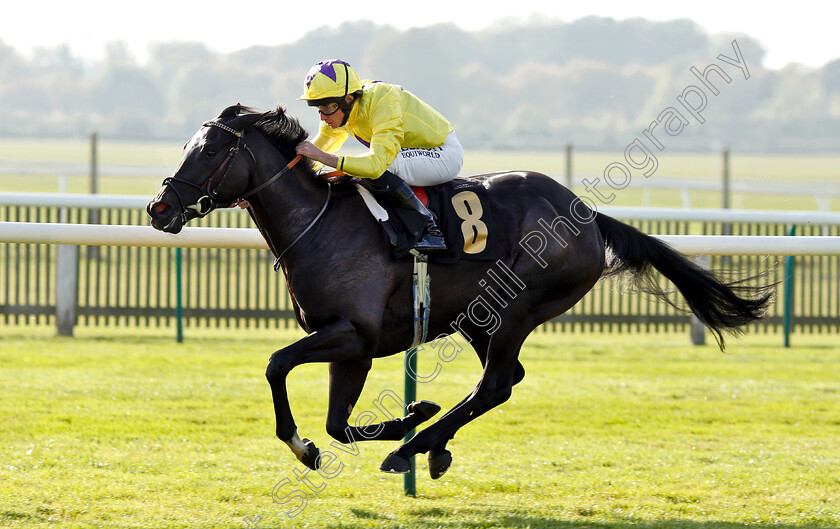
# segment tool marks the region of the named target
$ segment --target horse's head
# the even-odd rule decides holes
[[[154,228],[171,233],[178,233],[186,223],[197,217],[203,217],[215,208],[228,206],[242,196],[248,186],[250,174],[256,170],[256,161],[253,154],[244,141],[244,130],[265,116],[238,105],[225,109],[216,119],[204,123],[200,130],[185,144],[182,158],[173,176],[166,178],[160,190],[146,208]]]

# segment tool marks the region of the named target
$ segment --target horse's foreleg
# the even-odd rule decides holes
[[[368,440],[402,440],[408,432],[437,413],[441,409],[437,404],[426,401],[415,402],[408,405],[408,414],[404,417],[395,418],[375,424],[365,420],[372,416],[368,413],[357,415],[356,425],[349,425],[348,421],[364,386],[367,373],[371,365],[370,358],[363,361],[335,362],[330,364],[330,389],[329,408],[326,429],[331,436],[340,442],[345,444]]]
[[[373,418],[370,410],[357,416],[356,425],[350,425],[348,422],[364,385],[366,374],[370,366],[370,360],[364,362],[350,362],[332,363],[330,367],[330,398],[326,429],[329,434],[341,443],[350,444],[360,441],[377,440],[402,440],[407,433],[439,412],[441,407],[435,403],[427,401],[411,402],[407,407],[408,415],[377,423],[372,423],[366,419]],[[381,403],[376,402],[378,410],[382,412]]]
[[[266,370],[266,377],[271,388],[276,420],[276,436],[289,446],[298,459],[311,469],[317,469],[319,462],[319,451],[309,439],[300,439],[289,404],[286,387],[286,378],[291,370],[298,365],[315,362],[337,362],[363,359],[367,357],[367,351],[353,324],[347,320],[340,320],[310,334],[297,342],[272,354]]]

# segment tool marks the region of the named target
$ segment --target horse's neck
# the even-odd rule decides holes
[[[250,199],[252,217],[265,238],[276,257],[286,251],[296,239],[316,218],[327,197],[326,190],[316,184],[305,170],[292,168],[288,173]]]

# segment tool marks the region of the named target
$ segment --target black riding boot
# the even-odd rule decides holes
[[[418,251],[424,253],[441,252],[447,250],[443,234],[437,226],[434,214],[425,207],[408,184],[405,183],[402,179],[387,170],[380,178],[365,181],[373,192],[383,196],[397,207],[418,212],[425,220],[425,225],[421,239],[413,248]]]

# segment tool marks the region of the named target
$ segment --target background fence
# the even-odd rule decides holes
[[[170,327],[176,325],[176,309],[181,308],[186,327],[288,327],[296,324],[282,273],[272,271],[273,258],[268,250],[107,246],[56,247],[52,245],[1,243],[0,248],[0,322],[13,325],[55,323],[60,277],[56,272],[62,251],[75,261],[76,289],[74,296],[76,325],[126,325]],[[840,324],[840,256],[800,256],[785,263],[784,256],[710,256],[708,267],[733,279],[756,275],[762,284],[779,284],[768,318],[753,327],[760,332],[779,332],[785,323],[783,304],[790,303],[793,328],[796,332],[839,332]],[[601,209],[651,234],[812,236],[817,235],[840,235],[840,215],[827,213],[737,212],[627,208]],[[679,295],[673,295],[674,307],[642,293],[627,294],[632,288],[619,278],[602,281],[572,310],[543,327],[550,330],[615,331],[687,331],[692,322]],[[92,219],[110,225],[147,225],[145,198],[72,195],[7,195],[0,200],[0,221],[89,223]],[[250,217],[242,210],[224,210],[191,223],[198,226],[251,227]],[[787,293],[781,286],[786,274],[792,274],[794,288]],[[179,274],[182,298],[178,297]]]
[[[178,303],[177,253],[181,253],[182,306],[186,325],[285,326],[293,324],[294,317],[282,273],[275,273],[272,268],[273,258],[268,250],[240,250],[205,248],[170,248],[114,246],[80,246],[78,250],[76,310],[77,323],[83,325],[173,325]],[[56,311],[56,269],[60,247],[49,245],[5,243],[0,245],[0,309],[4,323],[20,324],[52,322]],[[82,207],[69,200],[70,207],[8,205],[0,206],[0,221],[87,223],[92,215],[98,217],[99,223],[113,225],[149,225],[142,200],[98,196],[93,203],[114,204],[118,207]],[[192,226],[249,227],[251,222],[247,213],[239,210],[226,210],[193,222]],[[6,195],[5,202],[28,201],[21,196]]]

